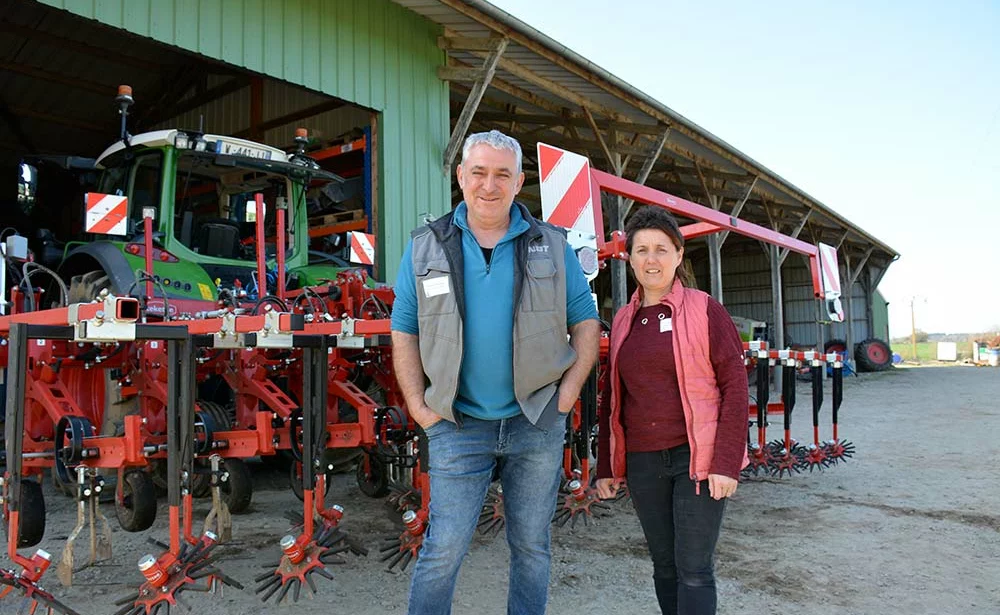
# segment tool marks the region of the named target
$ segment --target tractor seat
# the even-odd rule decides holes
[[[197,233],[194,243],[194,250],[200,254],[207,256],[234,259],[238,258],[240,253],[240,231],[238,223],[222,218],[214,218],[202,221],[197,227]]]

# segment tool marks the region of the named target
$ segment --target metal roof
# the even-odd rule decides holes
[[[501,128],[522,140],[527,156],[535,141],[544,141],[589,155],[593,163],[614,172],[608,155],[632,156],[625,177],[634,176],[642,160],[648,157],[665,129],[669,127],[668,137],[647,184],[711,205],[708,191],[718,198],[715,204],[728,211],[752,188],[752,194],[739,216],[792,234],[804,215],[810,217],[801,232],[815,241],[830,243],[859,258],[868,253],[870,263],[883,271],[899,254],[893,249],[752,158],[670,108],[525,23],[484,0],[392,0],[445,28],[440,46],[446,50],[451,73],[441,75],[451,81],[454,119],[472,87],[472,76],[461,77],[460,72],[477,70],[489,56],[488,46],[471,44],[469,39],[508,39],[488,90],[473,119],[473,129]]]

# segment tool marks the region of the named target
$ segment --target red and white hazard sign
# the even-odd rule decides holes
[[[822,243],[818,243],[823,290],[826,294],[835,293],[838,297],[841,291],[837,253],[835,247]]]
[[[578,231],[583,234],[596,236],[594,211],[589,160],[584,156],[538,142],[537,147],[539,166],[542,212],[545,221],[558,226]]]
[[[350,262],[366,265],[373,265],[375,256],[374,239],[374,235],[364,233],[359,231],[349,232],[350,238]]]
[[[818,243],[820,271],[824,297],[829,318],[834,322],[844,322],[845,316],[841,301],[841,287],[838,260],[836,248],[828,244]]]
[[[128,201],[127,197],[98,193],[87,193],[85,197],[86,201],[85,232],[115,235],[127,235]]]

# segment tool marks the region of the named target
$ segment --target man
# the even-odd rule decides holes
[[[523,183],[520,145],[496,130],[468,136],[456,174],[464,199],[453,212],[415,231],[402,257],[392,317],[393,365],[411,417],[421,426],[427,438],[431,492],[429,526],[411,581],[409,613],[413,615],[449,614],[459,568],[471,541],[488,486],[497,467],[503,490],[510,558],[508,614],[543,614],[546,608],[550,563],[550,524],[556,502],[566,420],[597,357],[600,331],[598,317],[585,276],[562,231],[535,219],[514,199]]]

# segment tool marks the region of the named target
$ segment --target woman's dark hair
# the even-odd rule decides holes
[[[626,250],[631,253],[633,239],[636,233],[641,230],[660,230],[669,236],[678,250],[684,247],[684,240],[677,221],[673,215],[664,209],[650,206],[643,206],[636,211],[625,224],[626,242]]]
[[[649,206],[642,206],[628,220],[625,225],[626,243],[626,250],[631,253],[634,237],[637,232],[643,230],[658,230],[664,232],[671,240],[679,251],[684,245],[684,239],[676,219],[670,212],[659,207]],[[697,288],[696,282],[687,260],[685,259],[678,268],[676,274],[686,288]]]

